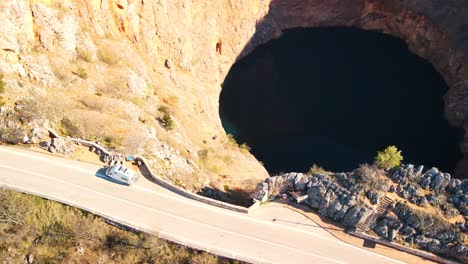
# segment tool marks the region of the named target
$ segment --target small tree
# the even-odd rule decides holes
[[[161,106],[157,109],[162,113],[163,113],[163,117],[158,119],[160,123],[165,129],[169,131],[173,129],[174,125],[174,123],[169,110],[166,106]]]
[[[383,169],[387,170],[393,168],[398,167],[403,159],[402,154],[401,156],[401,151],[396,148],[398,147],[391,145],[393,146],[388,146],[385,150],[381,151],[378,151],[377,155],[375,159],[375,165],[380,168]]]

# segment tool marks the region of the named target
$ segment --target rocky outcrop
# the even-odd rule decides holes
[[[41,148],[48,151],[52,153],[64,154],[65,155],[73,153],[75,149],[76,145],[76,143],[69,138],[52,138],[52,139],[48,141],[44,141],[39,144]]]
[[[396,193],[401,197],[416,205],[423,207],[431,205],[439,208],[444,215],[450,218],[460,215],[467,216],[468,188],[468,180],[452,179],[450,174],[439,171],[437,168],[432,168],[423,173],[423,167],[419,166],[417,170],[413,170],[414,165],[408,164],[395,169],[392,174],[392,179],[397,182]],[[421,195],[419,189],[428,190],[431,194]]]
[[[257,200],[265,203],[270,197],[279,196],[284,193],[291,192],[305,192],[307,196],[305,203],[316,210],[322,215],[343,223],[343,225],[354,228],[366,219],[373,210],[364,204],[358,204],[358,200],[357,196],[362,192],[361,188],[351,188],[352,192],[327,176],[318,174],[313,176],[300,173],[288,173],[278,176],[267,178],[264,182],[259,183],[252,197]]]
[[[459,259],[463,262],[468,259],[468,250],[464,242],[462,233],[467,233],[468,229],[467,224],[468,180],[451,179],[450,174],[442,172],[435,168],[424,171],[424,167],[407,164],[385,173],[365,164],[351,173],[335,173],[307,175],[300,173],[288,173],[267,178],[264,182],[258,184],[257,188],[252,197],[262,202],[289,194],[306,193],[307,197],[303,203],[315,210],[322,216],[330,218],[352,230],[356,229],[360,232],[366,231],[370,227],[378,236],[391,241],[403,241],[408,245],[412,245],[441,255]],[[384,197],[386,191],[392,192],[391,188],[404,202],[394,202],[387,195]],[[451,219],[458,219],[454,225]],[[426,210],[427,206],[431,206],[431,210]],[[382,187],[381,182],[387,183]]]

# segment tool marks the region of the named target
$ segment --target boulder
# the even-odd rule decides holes
[[[445,188],[449,183],[451,179],[451,178],[450,174],[446,173],[442,173],[440,172],[432,176],[431,182],[430,185],[431,189],[432,189],[438,193],[439,193],[445,189]]]
[[[53,153],[64,154],[68,154],[73,153],[76,147],[76,145],[73,141],[68,138],[52,138],[50,141],[46,142],[42,142],[41,141],[40,146],[46,150]]]
[[[47,139],[49,134],[47,129],[39,127],[36,127],[32,129],[30,134],[31,134],[27,143],[33,144],[37,144],[41,142],[41,140]]]
[[[294,182],[294,191],[304,191],[307,189],[307,185],[309,181],[309,179],[306,174],[305,176],[303,173],[298,173],[295,178],[293,184]]]
[[[34,255],[32,254],[27,254],[25,257],[25,263],[31,264],[34,263]]]
[[[334,199],[330,204],[327,211],[327,215],[331,218],[335,219],[335,215],[340,211],[343,206],[339,199]]]
[[[416,234],[416,230],[415,229],[408,226],[405,226],[399,230],[400,234],[406,237],[408,236],[412,236],[412,235]]]
[[[281,194],[285,192],[286,191],[286,187],[284,183],[284,177],[282,176],[276,176],[271,178],[275,178],[274,182],[273,180],[272,182],[273,186],[272,184],[271,196],[272,195],[276,196]]]
[[[327,191],[327,187],[325,186],[320,182],[321,183],[316,183],[309,188],[307,194],[308,194],[308,198],[306,199],[306,203],[310,205],[313,208],[319,208],[325,195]]]
[[[417,167],[415,172],[414,174],[419,177],[421,174],[422,176],[422,172],[424,168],[424,167],[425,166],[421,165]]]
[[[369,190],[369,191],[366,192],[366,197],[370,200],[371,204],[374,204],[372,205],[378,204],[380,199],[382,195],[381,193],[374,191]]]
[[[292,172],[284,175],[285,177],[285,182],[286,186],[285,186],[287,191],[294,191],[294,182],[297,174],[296,172]]]
[[[351,206],[345,205],[342,204],[341,208],[337,211],[333,217],[334,220],[337,221],[342,221],[344,218],[350,207]]]
[[[424,175],[421,180],[420,182],[420,186],[425,189],[428,189],[431,183],[431,177],[429,176]]]
[[[446,189],[449,193],[454,194],[461,189],[461,184],[462,184],[461,180],[457,179],[451,179],[446,188]]]
[[[381,237],[382,237],[386,238],[388,235],[388,227],[385,225],[378,225],[372,230],[374,230],[376,234],[377,234]]]
[[[355,227],[361,223],[372,213],[372,209],[366,205],[364,204],[359,204],[350,208],[346,214],[343,220],[343,225],[344,225],[348,227]]]
[[[257,187],[253,194],[253,196],[252,198],[257,200],[263,203],[267,201],[269,196],[268,187],[268,183],[264,182],[261,182],[257,184]]]
[[[398,229],[390,229],[386,238],[391,241],[393,241],[396,237],[398,233]]]

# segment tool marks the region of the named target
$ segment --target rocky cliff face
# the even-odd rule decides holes
[[[353,26],[371,30],[378,30],[405,39],[412,51],[432,62],[451,87],[445,98],[447,116],[453,124],[468,128],[468,51],[467,8],[466,1],[419,0],[387,1],[359,0],[351,1],[287,0],[172,1],[120,0],[67,1],[49,0],[8,0],[0,2],[0,63],[5,89],[2,95],[2,136],[8,140],[12,137],[20,139],[32,129],[45,123],[63,133],[100,141],[127,151],[152,155],[155,167],[163,174],[192,186],[186,177],[199,178],[198,183],[223,179],[219,184],[235,186],[245,185],[249,179],[263,179],[267,173],[252,156],[240,150],[226,136],[218,116],[218,101],[223,79],[234,62],[260,44],[281,35],[282,30],[293,27],[336,26]],[[468,159],[464,158],[458,167],[457,176],[468,175]],[[174,128],[167,132],[167,114],[171,117]],[[467,158],[468,146],[465,142],[463,150]]]
[[[120,149],[125,153],[140,152],[153,159],[154,166],[162,174],[189,188],[193,185],[199,187],[211,181],[220,186],[252,186],[243,182],[247,180],[264,178],[267,172],[249,153],[240,150],[226,137],[218,116],[218,98],[225,72],[255,30],[255,20],[264,9],[259,1],[110,1],[59,1],[13,0],[0,2],[0,68],[5,88],[2,98],[2,121],[0,125],[3,139],[14,143],[22,141],[25,136],[32,137],[32,130],[45,124],[64,134],[98,141]]]

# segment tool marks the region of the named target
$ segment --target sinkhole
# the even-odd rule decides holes
[[[364,163],[372,163],[377,152],[392,144],[402,151],[405,163],[421,164],[427,167],[435,166],[451,174],[461,156],[459,145],[463,133],[461,129],[450,126],[444,115],[443,95],[448,88],[442,77],[430,63],[410,52],[403,40],[382,33],[350,28],[299,28],[285,31],[281,37],[258,47],[233,65],[224,81],[220,97],[220,115],[225,131],[233,135],[239,143],[247,143],[251,148],[251,153],[264,164],[269,173],[296,171],[307,171],[314,163],[330,171],[350,171]]]

